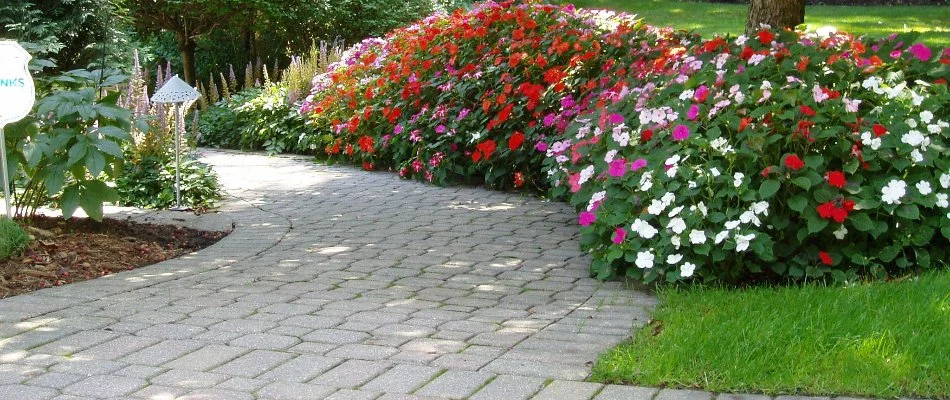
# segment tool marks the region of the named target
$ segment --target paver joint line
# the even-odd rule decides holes
[[[601,283],[588,276],[589,257],[579,250],[577,226],[571,225],[571,207],[517,194],[462,187],[441,188],[399,179],[395,174],[367,172],[348,167],[317,165],[308,158],[200,149],[201,160],[212,165],[226,194],[221,213],[231,219],[232,233],[217,244],[189,256],[100,279],[0,300],[0,398],[90,397],[239,399],[244,398],[379,398],[565,399],[712,400],[716,396],[707,392],[641,388],[583,382],[591,370],[585,364],[644,324],[657,300],[652,295],[616,283]],[[719,399],[776,400],[769,398],[722,395]]]

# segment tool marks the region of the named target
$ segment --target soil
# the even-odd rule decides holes
[[[0,261],[0,298],[26,293],[39,289],[92,279],[118,272],[150,265],[210,246],[225,236],[227,232],[209,232],[168,225],[157,225],[110,219],[99,222],[86,219],[66,219],[40,216],[20,222],[35,239],[20,255]]]

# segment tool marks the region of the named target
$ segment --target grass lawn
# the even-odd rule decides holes
[[[661,306],[654,315],[654,323],[637,332],[633,340],[603,355],[594,370],[593,380],[605,382],[620,382],[651,386],[697,387],[718,392],[748,392],[852,395],[878,397],[915,396],[945,399],[950,392],[950,272],[946,270],[899,282],[864,284],[848,287],[813,285],[798,287],[735,289],[693,287],[660,289]]]
[[[921,33],[919,40],[930,46],[939,47],[950,47],[950,6],[806,6],[806,23],[812,29],[830,25],[851,33],[881,37],[889,34],[916,31]],[[705,36],[713,34],[741,34],[744,29],[748,5],[660,0],[557,0],[562,3],[573,3],[579,7],[610,9],[638,14],[650,25],[674,27],[678,29],[694,30]]]

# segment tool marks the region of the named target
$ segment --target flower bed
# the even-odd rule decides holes
[[[540,191],[552,185],[554,197],[566,197],[579,211],[583,248],[594,254],[592,273],[603,279],[623,274],[646,282],[677,279],[732,280],[783,277],[797,279],[828,276],[842,280],[944,266],[950,226],[947,210],[950,161],[946,147],[949,96],[946,83],[950,55],[890,39],[871,42],[844,35],[816,39],[798,33],[762,31],[752,38],[702,40],[696,36],[646,27],[631,16],[583,11],[537,3],[485,2],[470,11],[432,17],[419,24],[354,46],[330,72],[316,76],[313,92],[301,109],[329,159],[361,163],[365,169],[390,169],[404,176],[437,183],[480,182],[495,188],[529,187]]]

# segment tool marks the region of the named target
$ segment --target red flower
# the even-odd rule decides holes
[[[524,177],[522,173],[520,172],[515,172],[513,178],[513,182],[515,187],[521,187],[524,183]]]
[[[839,171],[828,171],[825,177],[830,185],[839,188],[843,188],[847,183],[846,178],[843,172]]]
[[[799,170],[805,166],[803,162],[795,153],[790,155],[786,156],[784,160],[785,166],[795,171]]]
[[[806,105],[801,105],[800,107],[800,111],[805,115],[810,117],[815,115],[816,114],[814,110],[810,107]]]
[[[880,124],[876,124],[874,125],[873,125],[872,129],[875,135],[875,137],[879,137],[884,135],[888,133],[888,132],[887,128]]]
[[[853,200],[844,200],[840,199],[826,202],[816,207],[816,210],[821,218],[826,219],[831,219],[839,223],[843,223],[847,218],[849,212],[854,210],[854,206],[855,204]]]
[[[472,157],[473,161],[478,162],[483,159],[487,161],[496,148],[496,143],[490,139],[476,145],[476,150],[472,153]]]
[[[509,150],[513,151],[519,148],[522,144],[524,140],[524,134],[516,131],[513,135],[509,138],[508,143]]]
[[[835,206],[833,200],[819,205],[816,208],[817,213],[818,211],[820,217],[824,219],[830,219]]]
[[[739,127],[738,128],[738,132],[742,132],[749,125],[753,118],[749,117],[744,117],[740,119]]]
[[[766,45],[770,45],[773,40],[774,40],[775,36],[772,32],[765,30],[761,30],[763,31],[759,31],[757,35],[759,40],[761,44]]]
[[[826,265],[833,265],[833,261],[830,255],[825,251],[819,251],[818,255],[822,263]]]
[[[654,133],[653,131],[648,129],[649,130],[644,130],[641,134],[641,138],[642,142],[646,142],[650,140],[652,137]]]
[[[762,176],[764,177],[768,177],[772,170],[772,166],[767,166],[761,173]]]
[[[374,142],[372,138],[368,136],[364,135],[358,141],[361,150],[368,153],[374,153]]]

